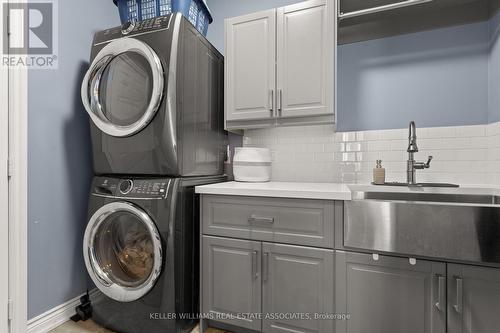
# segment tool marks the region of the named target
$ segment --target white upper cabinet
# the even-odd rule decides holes
[[[334,65],[333,60],[334,47],[332,34],[333,24],[328,22],[328,9],[324,0],[315,0],[285,7],[278,9],[277,22],[278,41],[277,48],[278,78],[277,84],[279,97],[280,117],[296,117],[326,115],[333,113],[332,103],[333,87],[332,83],[334,74],[332,69]]]
[[[275,68],[276,48],[276,9],[266,11],[226,20],[226,77],[225,81],[227,120],[269,119],[274,116]]]
[[[226,20],[226,50],[225,95],[226,129],[256,128],[280,125],[335,123],[335,90],[336,0],[312,0],[292,5]]]

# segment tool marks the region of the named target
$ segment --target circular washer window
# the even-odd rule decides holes
[[[85,234],[84,245],[84,256],[88,272],[98,288],[109,297],[122,302],[137,300],[151,290],[161,271],[162,256],[161,241],[156,227],[150,217],[143,211],[129,203],[124,203],[115,202],[107,205],[98,210],[90,220]]]

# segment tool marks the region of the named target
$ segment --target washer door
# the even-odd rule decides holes
[[[156,113],[161,103],[164,87],[164,72],[159,58],[150,46],[136,39],[130,38],[123,38],[111,42],[100,51],[92,63],[83,80],[81,91],[82,100],[86,110],[95,125],[102,131],[110,136],[123,137],[134,135],[148,125]]]
[[[92,216],[85,232],[83,250],[86,267],[94,283],[107,296],[117,301],[124,302],[129,302],[139,299],[151,290],[161,272],[162,264],[162,249],[161,240],[157,228],[147,213],[132,204],[124,202],[115,202],[102,207]]]

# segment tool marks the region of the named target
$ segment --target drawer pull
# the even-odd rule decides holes
[[[251,223],[260,223],[273,224],[274,222],[274,218],[262,217],[254,215],[252,215],[248,217],[248,222]]]

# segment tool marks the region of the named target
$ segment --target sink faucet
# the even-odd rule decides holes
[[[417,185],[416,176],[416,169],[426,169],[430,167],[430,164],[433,158],[432,156],[428,156],[428,160],[426,163],[420,162],[416,162],[414,158],[414,153],[418,152],[416,129],[415,121],[411,121],[409,125],[409,143],[407,151],[408,152],[407,171],[407,185]]]

